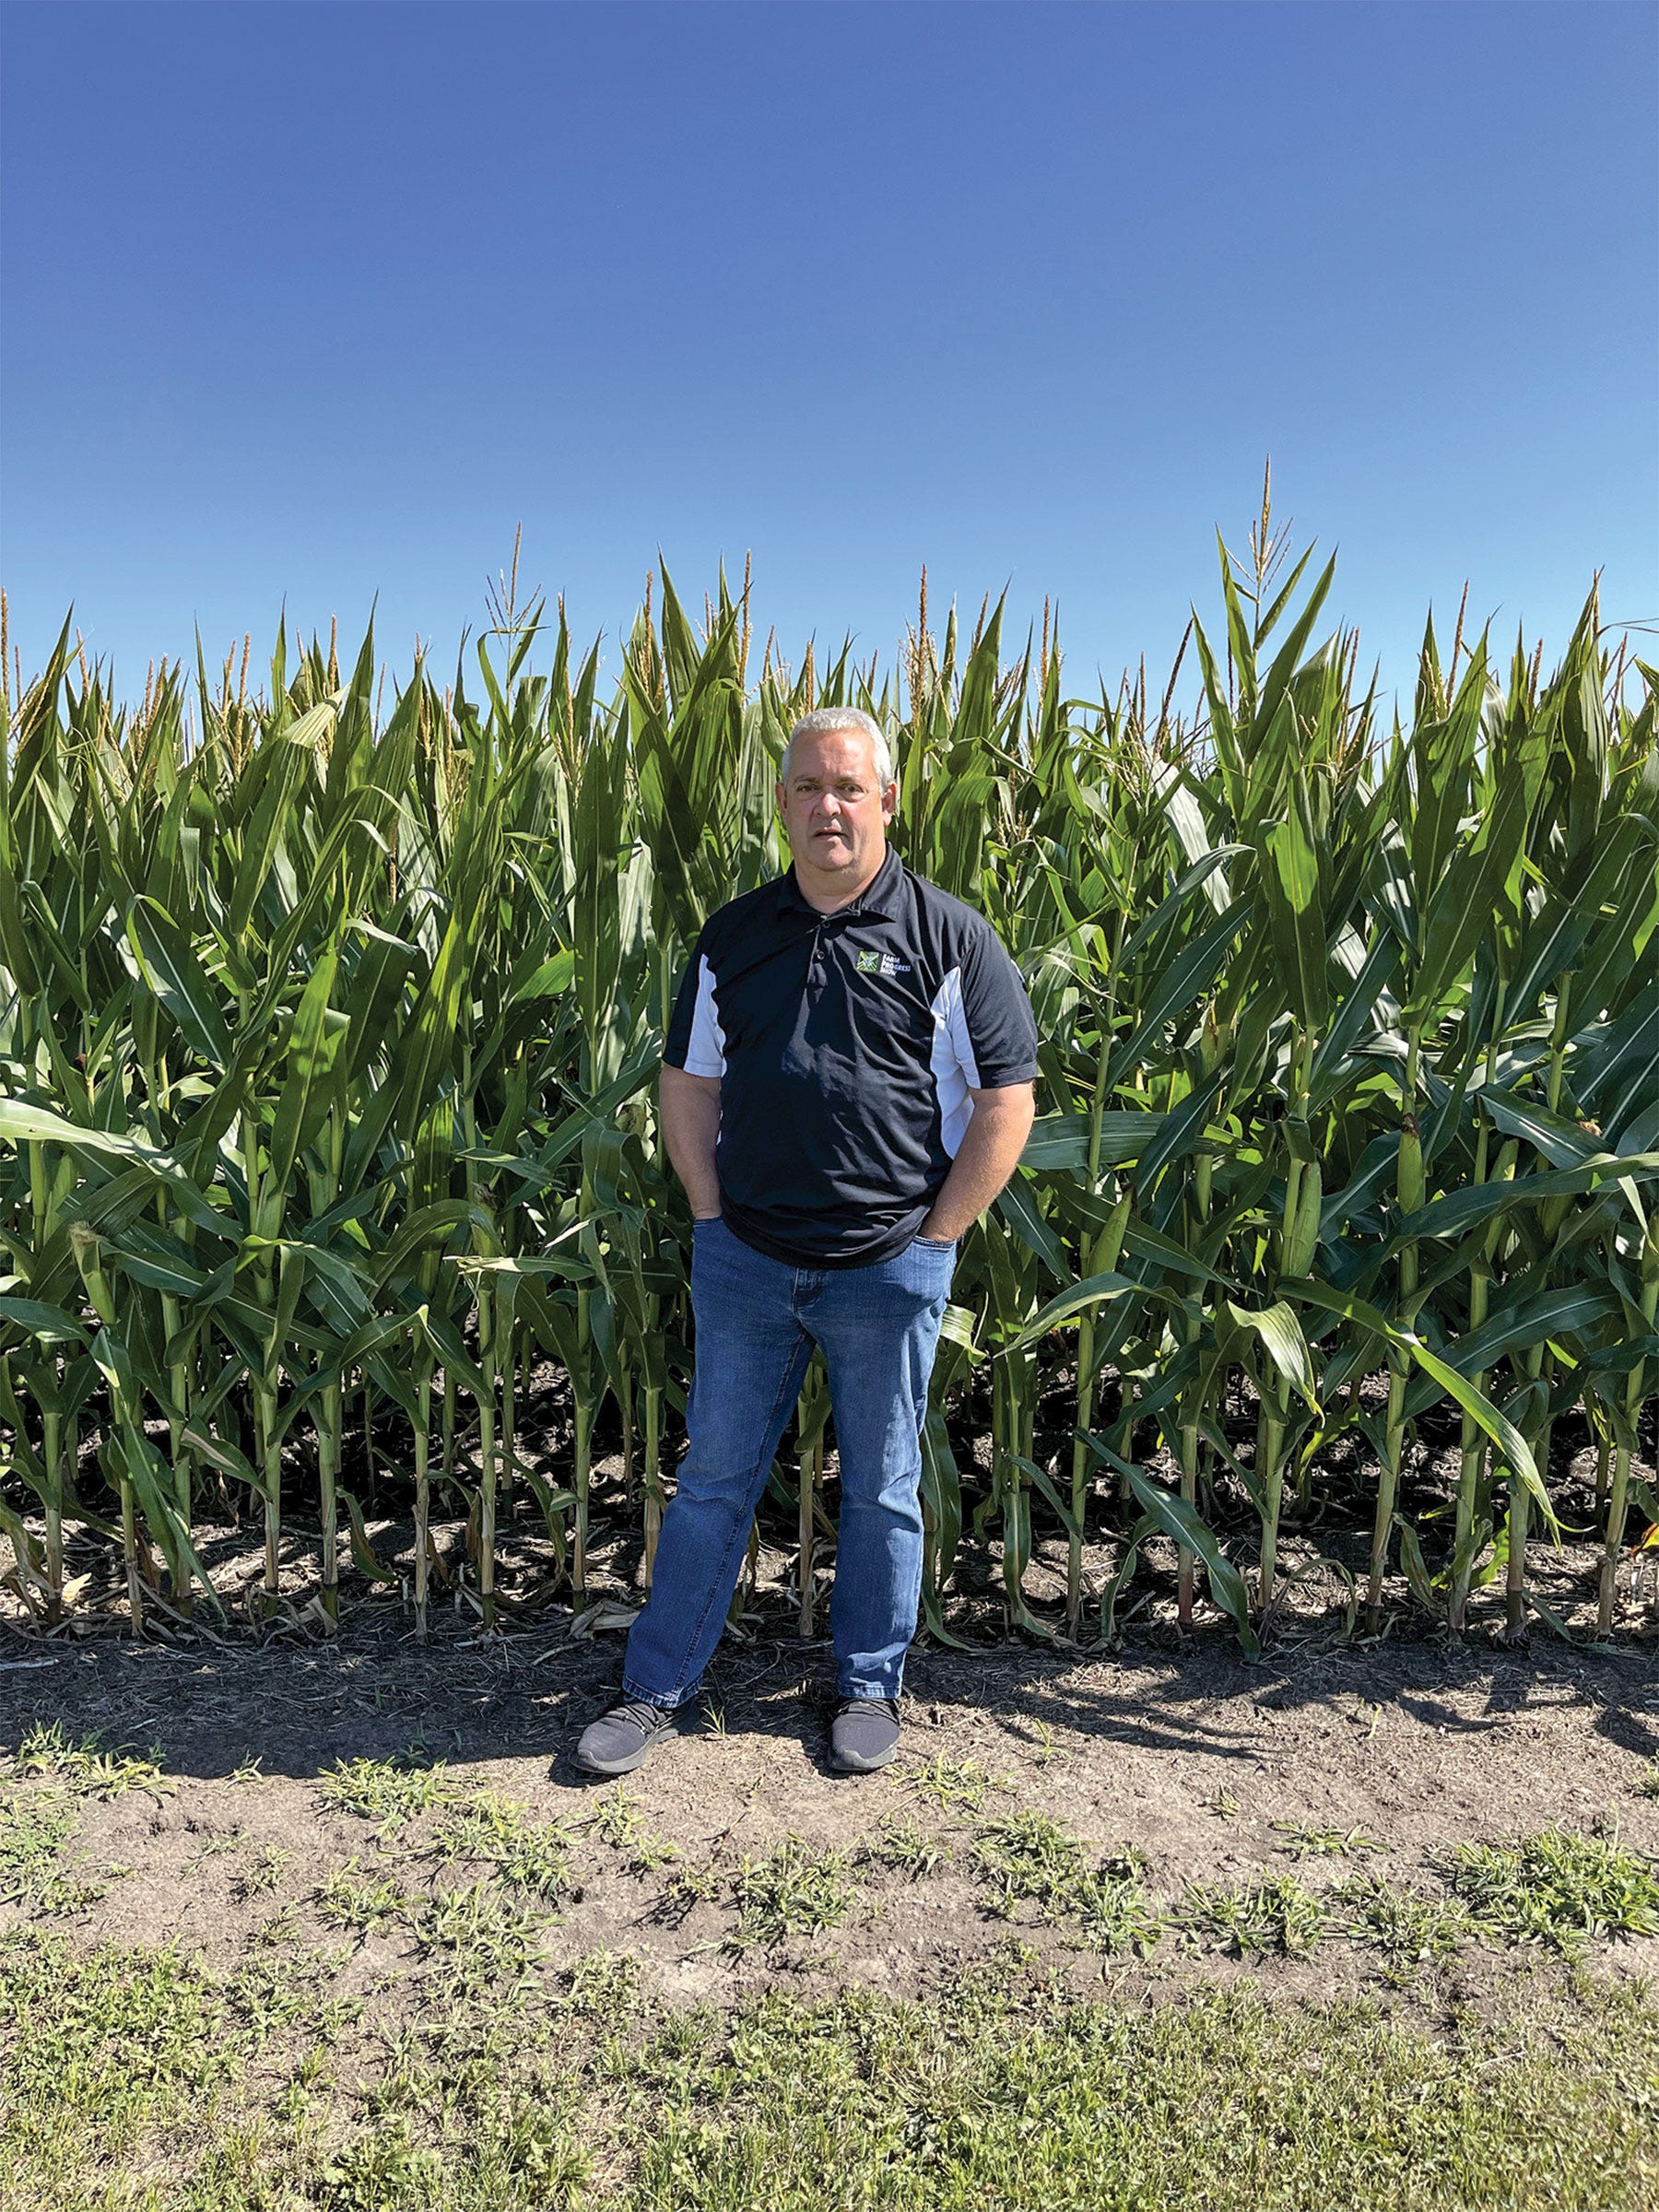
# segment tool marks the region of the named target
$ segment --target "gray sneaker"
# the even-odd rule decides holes
[[[841,1700],[832,1721],[830,1734],[830,1763],[838,1772],[861,1773],[877,1771],[891,1761],[898,1747],[900,1729],[897,1700],[876,1698],[846,1698]]]
[[[594,1722],[583,1732],[573,1754],[574,1763],[587,1772],[603,1776],[618,1776],[641,1766],[657,1742],[678,1733],[689,1707],[665,1708],[641,1700],[623,1700]]]

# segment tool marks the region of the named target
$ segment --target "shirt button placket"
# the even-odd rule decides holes
[[[806,996],[809,1003],[822,994],[825,971],[824,947],[825,929],[821,919],[813,924],[806,982]],[[803,1311],[817,1296],[822,1286],[822,1271],[796,1265],[794,1282],[794,1305],[797,1320],[804,1318]]]

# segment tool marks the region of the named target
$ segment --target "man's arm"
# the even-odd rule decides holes
[[[994,1200],[1014,1171],[1031,1127],[1035,1113],[1034,1087],[1030,1081],[992,1088],[970,1088],[975,1108],[945,1182],[918,1234],[943,1242],[959,1239]]]
[[[721,1209],[715,1160],[720,1115],[721,1078],[696,1076],[666,1064],[661,1070],[659,1109],[663,1135],[673,1167],[687,1192],[695,1218],[717,1217]]]

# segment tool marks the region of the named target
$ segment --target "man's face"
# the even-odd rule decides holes
[[[777,785],[778,803],[796,865],[810,877],[828,881],[873,876],[886,853],[885,827],[894,815],[897,784],[879,784],[870,736],[855,730],[801,737],[792,746],[787,781]]]

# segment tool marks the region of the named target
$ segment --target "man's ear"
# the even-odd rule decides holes
[[[896,815],[898,786],[896,780],[883,788],[882,798],[882,809],[884,824],[891,822]]]

